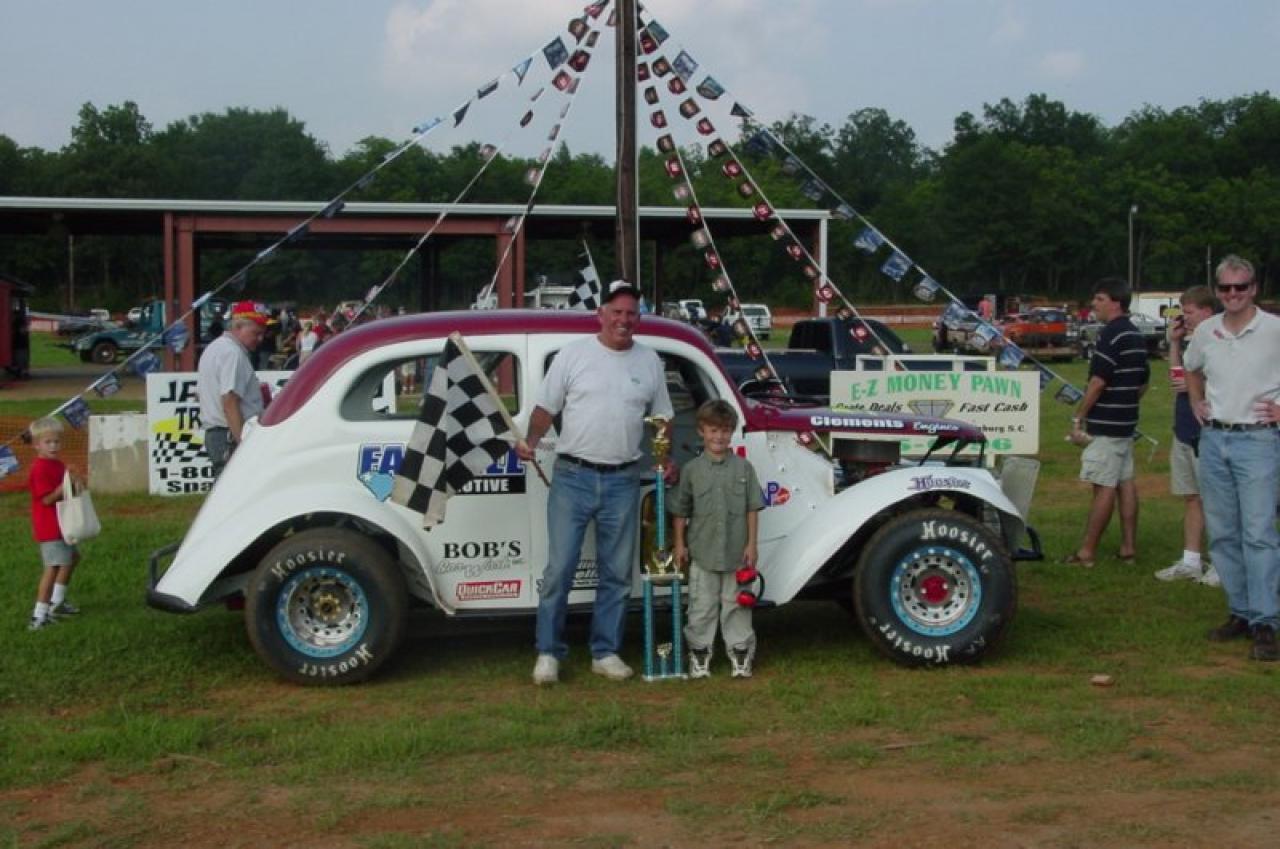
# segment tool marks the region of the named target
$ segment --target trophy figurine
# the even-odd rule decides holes
[[[651,445],[655,466],[656,545],[648,563],[642,564],[644,631],[644,680],[649,681],[686,678],[683,668],[683,642],[681,585],[682,576],[666,544],[665,527],[665,487],[664,472],[671,444],[668,434],[669,420],[664,417],[650,417],[645,420],[655,430]],[[655,589],[657,585],[670,586],[672,641],[655,647]]]

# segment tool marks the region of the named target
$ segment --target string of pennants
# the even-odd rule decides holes
[[[180,354],[190,342],[188,323],[212,298],[225,291],[238,294],[244,290],[252,270],[274,259],[282,248],[307,236],[315,220],[332,218],[341,213],[350,194],[369,187],[381,171],[424,140],[426,136],[447,122],[442,116],[435,116],[415,124],[409,137],[385,154],[378,162],[316,211],[262,250],[229,277],[193,301],[190,309],[175,318],[159,335],[47,415],[62,417],[72,428],[84,429],[92,412],[86,395],[90,392],[105,399],[119,392],[124,378],[131,374],[145,380],[147,374],[161,370],[162,364],[155,351],[161,347]],[[516,87],[522,86],[540,53],[552,74],[550,87],[569,100],[560,107],[557,121],[548,133],[548,143],[555,145],[600,34],[598,21],[609,4],[607,0],[586,5],[581,16],[569,20],[567,30],[574,43],[572,50],[561,35],[511,66],[507,71],[478,88],[468,99],[448,113],[454,129],[462,124],[474,103],[489,96],[514,77]],[[453,207],[458,205],[498,155],[503,145],[486,144],[479,149],[483,165],[384,281],[370,288],[352,316],[352,324],[395,279],[417,250],[435,232]],[[533,205],[533,197],[550,160],[552,147],[546,148],[538,158],[538,164],[526,177],[535,188],[523,213],[507,222],[508,231],[516,234]],[[20,439],[30,439],[26,430],[0,445],[0,479],[20,468],[11,446]],[[543,86],[534,92],[515,129],[523,130],[532,123],[547,87]],[[616,12],[611,10],[606,20],[609,27],[616,25]]]
[[[880,260],[879,272],[897,283],[907,282],[917,299],[932,303],[940,294],[948,299],[941,321],[976,321],[975,343],[998,350],[997,360],[1002,367],[1015,370],[1027,362],[1037,369],[1042,392],[1058,380],[1061,384],[1053,398],[1070,406],[1082,399],[1083,391],[1008,338],[999,327],[978,315],[862,215],[766,126],[756,121],[753,110],[735,98],[711,73],[698,74],[701,64],[683,47],[662,48],[670,39],[669,32],[641,6],[642,24],[638,37],[641,59],[636,70],[645,103],[654,108],[649,123],[660,133],[670,128],[666,107],[672,97],[680,98],[674,111],[692,124],[711,161],[719,161],[722,174],[737,183],[738,195],[752,204],[752,212],[760,222],[773,222],[769,234],[800,267],[812,284],[815,299],[826,305],[838,300],[837,316],[861,320],[851,331],[862,341],[872,337],[886,354],[889,348],[863,319],[858,310],[802,244],[755,181],[744,161],[720,134],[699,99],[715,101],[726,95],[731,103],[729,114],[755,130],[743,144],[743,151],[757,157],[780,161],[780,171],[798,182],[801,194],[828,209],[834,219],[862,223],[862,229],[853,238],[854,248]],[[687,215],[694,230],[691,239],[715,274],[711,288],[725,295],[731,310],[738,305],[736,290],[705,225],[679,149],[668,132],[657,138],[657,149],[666,156],[665,169],[678,184],[673,192],[677,200],[687,204]],[[762,376],[779,377],[748,325],[744,321],[734,327],[749,355],[762,361]]]

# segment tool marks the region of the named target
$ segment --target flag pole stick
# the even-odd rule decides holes
[[[515,436],[517,441],[522,441],[526,438],[509,413],[503,400],[466,344],[464,339],[459,332],[455,331],[450,334],[449,339],[454,342],[462,356],[466,359],[473,373],[478,377],[486,391],[494,402],[497,409],[508,427]],[[544,485],[550,487],[549,481],[540,465],[535,458],[530,461]]]

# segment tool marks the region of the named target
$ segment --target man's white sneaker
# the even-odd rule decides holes
[[[1212,587],[1221,587],[1221,581],[1216,569],[1210,564],[1203,574],[1197,581],[1201,584]]]
[[[729,653],[729,658],[731,662],[731,678],[751,678],[753,673],[753,652],[741,650],[731,650]]]
[[[539,654],[532,675],[533,680],[536,685],[546,685],[556,683],[558,679],[559,661],[555,656],[547,654]]]
[[[619,681],[626,680],[632,676],[633,670],[616,655],[611,654],[599,658],[593,659],[591,668],[593,673],[600,675],[610,680]]]
[[[709,649],[693,650],[690,653],[690,669],[689,678],[694,679],[708,678],[711,675],[709,667],[713,652]]]
[[[1168,567],[1154,573],[1155,578],[1161,581],[1168,582],[1180,580],[1201,580],[1201,570],[1197,567],[1190,565],[1180,560]]]

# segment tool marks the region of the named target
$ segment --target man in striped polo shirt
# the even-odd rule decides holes
[[[1097,545],[1118,502],[1122,534],[1119,559],[1132,563],[1136,555],[1136,534],[1138,515],[1138,498],[1134,477],[1133,444],[1139,416],[1139,401],[1149,385],[1149,369],[1144,340],[1128,316],[1131,294],[1124,280],[1104,277],[1093,288],[1092,307],[1097,318],[1106,324],[1098,337],[1089,368],[1089,381],[1072,423],[1072,441],[1084,445],[1080,479],[1092,484],[1092,500],[1082,541],[1076,552],[1063,560],[1070,565],[1093,566]]]

